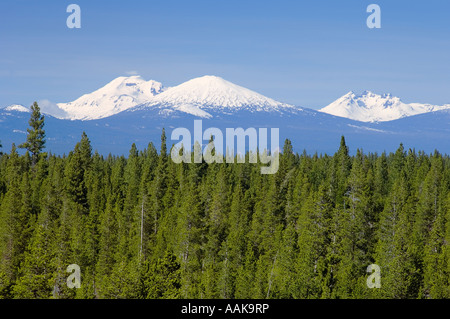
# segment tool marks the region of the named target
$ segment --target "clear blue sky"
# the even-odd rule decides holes
[[[54,102],[67,102],[102,86],[116,77],[135,71],[146,79],[154,79],[169,87],[195,77],[205,75],[216,75],[280,101],[312,108],[322,107],[349,91],[371,90],[378,93],[391,93],[400,97],[406,102],[450,103],[450,0],[407,1],[403,0],[317,0],[313,1],[213,0],[165,1],[33,0],[0,1],[0,106],[16,103],[28,105],[35,100],[48,99]],[[382,29],[368,29],[366,7],[372,3],[380,4],[382,15]],[[66,8],[71,2],[81,6],[82,29],[68,29]]]

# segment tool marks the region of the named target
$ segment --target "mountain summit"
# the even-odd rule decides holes
[[[181,112],[209,119],[212,115],[208,112],[215,112],[228,114],[243,110],[253,112],[257,111],[274,112],[295,111],[300,109],[290,105],[276,101],[241,86],[234,84],[219,77],[209,75],[192,79],[177,86],[165,89],[161,83],[152,80],[146,81],[139,76],[119,77],[98,90],[82,96],[73,102],[65,103],[58,103],[54,109],[48,113],[60,119],[83,120],[94,120],[111,116],[126,110],[134,111],[141,110],[156,110],[159,114],[167,116],[175,112]]]
[[[276,101],[244,87],[237,85],[217,76],[207,75],[189,80],[179,85],[165,89],[161,83],[152,80],[146,81],[139,76],[118,77],[103,87],[91,93],[84,95],[72,102],[55,104],[48,101],[41,101],[43,112],[60,119],[81,120],[93,120],[106,118],[125,111],[139,111],[144,117],[181,117],[187,114],[198,117],[205,118],[241,113],[266,114],[293,115],[308,110],[299,107]],[[380,95],[369,91],[364,91],[360,94],[350,92],[318,111],[328,114],[362,122],[377,122],[390,121],[415,115],[442,110],[450,109],[450,104],[439,106],[428,104],[413,103],[407,104],[403,102],[397,97],[387,94]],[[25,110],[25,108],[11,105],[10,110]]]
[[[14,111],[19,112],[26,113],[30,112],[30,109],[22,105],[18,104],[14,104],[7,106],[3,108],[0,108],[4,111]]]
[[[327,106],[319,110],[319,111],[333,115],[347,118],[359,121],[368,122],[373,122],[390,121],[414,115],[450,108],[450,105],[437,106],[428,104],[412,103],[408,104],[404,103],[397,97],[387,94],[379,95],[369,91],[364,91],[358,95],[351,91]]]
[[[220,77],[208,75],[189,80],[177,86],[171,88],[156,96],[149,102],[143,105],[137,107],[137,109],[154,108],[163,109],[162,113],[168,114],[175,111],[179,111],[193,115],[207,118],[211,117],[211,112],[230,114],[235,112],[244,110],[251,112],[259,111],[270,112],[281,112],[284,110],[296,110],[294,106],[279,102],[243,87],[227,81]]]
[[[91,93],[82,96],[73,102],[65,103],[58,103],[57,106],[68,114],[64,118],[69,119],[92,120],[107,117],[118,113],[140,104],[147,102],[152,99],[155,95],[161,93],[164,89],[161,83],[152,80],[146,81],[139,76],[131,76],[129,77],[118,77],[103,87]],[[60,118],[62,116],[55,116]]]
[[[212,109],[218,108],[235,109],[245,108],[250,106],[256,110],[264,110],[266,111],[276,109],[287,105],[266,97],[260,94],[238,85],[234,84],[219,77],[207,75],[202,77],[195,78],[170,89],[163,93],[153,99],[153,103],[164,103],[176,105],[187,104],[201,105],[205,108]]]

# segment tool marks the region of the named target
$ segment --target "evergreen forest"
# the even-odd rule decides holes
[[[85,132],[69,155],[55,155],[45,150],[45,119],[35,103],[32,108],[26,142],[3,151],[0,157],[0,298],[107,298],[167,299],[172,298],[280,298],[284,299],[327,298],[450,298],[450,157],[435,151],[433,155],[400,146],[392,153],[366,153],[358,149],[350,153],[344,137],[336,136],[336,154],[310,154],[294,152],[289,140],[285,140],[279,159],[279,169],[275,174],[264,175],[259,171],[262,164],[188,163],[175,164],[170,157],[170,149],[163,129],[159,150],[151,143],[141,151],[133,143],[127,156],[98,155]],[[369,288],[367,267],[373,263],[380,267],[381,288]],[[67,267],[73,264],[80,266],[81,288],[69,288]]]

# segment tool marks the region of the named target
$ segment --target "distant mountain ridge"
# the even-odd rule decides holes
[[[125,111],[132,111],[147,110],[155,116],[167,117],[188,114],[207,119],[219,115],[232,114],[239,111],[262,112],[285,114],[296,114],[306,109],[300,107],[277,101],[246,88],[235,84],[217,76],[207,75],[189,80],[177,86],[166,88],[162,83],[152,80],[147,81],[139,76],[119,77],[94,92],[86,94],[71,102],[54,104],[47,101],[42,101],[42,112],[60,119],[79,120],[95,120],[109,117]],[[352,91],[319,110],[321,112],[362,122],[383,122],[441,110],[450,109],[450,103],[440,106],[436,105],[416,103],[403,103],[401,99],[390,94],[378,94],[368,91],[357,94]],[[24,112],[28,109],[21,105],[12,105],[2,109],[19,109]]]
[[[407,104],[389,94],[378,95],[368,91],[358,95],[352,92],[335,101],[334,107],[319,111],[279,102],[215,76],[200,77],[166,89],[161,83],[136,76],[117,78],[105,86],[72,102],[56,104],[40,101],[41,111],[46,114],[45,128],[47,137],[46,150],[58,154],[68,153],[78,141],[84,130],[92,141],[93,148],[103,154],[126,155],[134,142],[139,149],[146,148],[149,142],[158,145],[162,128],[166,129],[169,147],[171,130],[178,127],[192,129],[194,120],[202,119],[204,128],[215,127],[225,132],[226,128],[279,128],[281,146],[285,138],[291,139],[294,150],[334,154],[342,134],[346,137],[351,151],[361,148],[367,152],[394,151],[401,142],[407,147],[430,152],[436,149],[444,153],[450,149],[450,107],[415,103]],[[22,105],[11,105],[0,109],[0,139],[4,150],[8,150],[12,143],[19,144],[25,141],[30,109]],[[349,113],[326,114],[341,109]]]
[[[351,91],[327,106],[319,110],[320,111],[329,114],[342,117],[364,122],[375,122],[390,121],[415,115],[437,111],[446,109],[450,109],[450,104],[439,106],[429,104],[413,103],[407,104],[402,102],[400,98],[387,94],[380,95],[369,91],[364,91],[358,95]]]
[[[94,120],[109,117],[124,111],[129,111],[145,109],[157,109],[161,116],[169,116],[173,113],[184,113],[193,115],[203,118],[211,118],[210,112],[223,112],[228,114],[236,111],[245,109],[254,112],[260,111],[267,112],[293,112],[298,111],[296,107],[288,104],[279,102],[243,87],[230,82],[216,76],[209,75],[193,79],[171,88],[166,88],[159,82],[153,80],[145,81],[141,76],[118,77],[103,87],[91,93],[86,94],[72,102],[55,104],[52,109],[42,109],[48,114],[60,119],[79,120]]]

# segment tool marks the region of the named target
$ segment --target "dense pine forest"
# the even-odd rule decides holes
[[[450,158],[437,152],[429,154],[399,147],[395,153],[365,154],[359,149],[351,156],[343,138],[337,137],[335,155],[295,154],[289,139],[284,142],[277,174],[261,175],[259,164],[184,164],[175,164],[170,158],[164,130],[159,151],[151,143],[142,151],[131,145],[128,156],[99,156],[85,133],[71,153],[59,156],[45,152],[44,118],[34,104],[26,143],[19,145],[21,152],[14,146],[0,155],[0,298],[450,298]],[[67,266],[75,263],[81,268],[81,288],[67,288]],[[369,275],[366,270],[370,264],[378,264],[381,270],[381,288],[367,288],[366,281]]]

